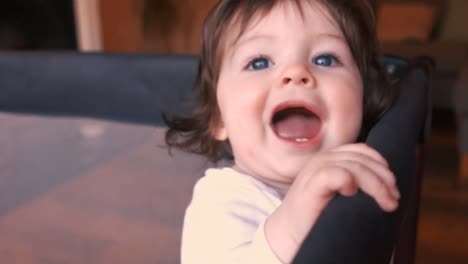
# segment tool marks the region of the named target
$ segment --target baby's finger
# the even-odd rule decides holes
[[[374,149],[363,143],[356,143],[354,144],[349,144],[341,146],[333,150],[335,152],[339,151],[342,152],[346,152],[347,151],[360,154],[365,155],[373,159],[378,162],[384,164],[387,168],[389,165],[387,161],[379,152]]]
[[[377,177],[378,177],[386,184],[394,198],[399,199],[400,199],[401,196],[396,184],[396,179],[392,171],[390,171],[387,167],[381,166],[382,165],[377,163],[371,162],[369,162],[365,165],[374,172]]]
[[[392,193],[391,189],[381,178],[377,176],[373,170],[363,164],[351,161],[343,161],[337,164],[337,165],[350,172],[353,176],[355,181],[361,190],[369,195],[374,198],[381,208],[386,211],[392,211],[396,209],[398,205],[398,200]]]
[[[355,178],[352,174],[352,172],[345,167],[337,165],[338,166],[330,166],[324,167],[319,173],[322,175],[318,177],[325,177],[329,180],[323,181],[327,184],[328,190],[339,193],[345,196],[351,196],[355,194],[358,190],[359,186],[355,179]]]
[[[390,190],[392,194],[396,199],[400,199],[400,194],[396,185],[396,179],[392,171],[390,171],[388,167],[368,156],[363,154],[350,151],[346,151],[344,152],[340,152],[335,154],[337,159],[344,161],[349,161],[359,163],[373,171],[374,174],[381,178]]]

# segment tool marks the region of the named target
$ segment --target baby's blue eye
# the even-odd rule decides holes
[[[255,70],[260,70],[265,69],[271,66],[271,62],[266,58],[265,58],[259,57],[261,58],[256,58],[249,62],[248,67],[248,69]]]
[[[327,67],[335,65],[337,63],[337,59],[334,56],[330,55],[321,55],[313,59],[313,63],[319,66],[322,66]]]

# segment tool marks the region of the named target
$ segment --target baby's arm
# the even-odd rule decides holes
[[[352,196],[360,189],[375,199],[383,210],[389,212],[394,211],[398,205],[399,193],[396,186],[396,181],[385,160],[378,152],[364,144],[349,144],[327,151],[321,152],[314,156],[302,170],[286,195],[282,204],[267,220],[265,224],[266,237],[273,251],[283,262],[288,263],[292,261],[306,236],[317,220],[323,210],[332,198],[337,194]]]

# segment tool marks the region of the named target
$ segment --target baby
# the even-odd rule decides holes
[[[384,211],[391,212],[397,208],[399,196],[394,177],[386,161],[379,153],[362,143],[368,131],[393,100],[380,59],[373,12],[367,0],[221,0],[211,11],[204,24],[196,90],[197,107],[192,116],[168,120],[169,129],[166,135],[166,143],[170,146],[205,155],[212,161],[232,160],[232,166],[208,169],[195,186],[192,200],[186,211],[183,230],[181,263],[288,263],[292,261],[303,241],[330,200],[337,194],[352,196],[359,189],[371,196]]]

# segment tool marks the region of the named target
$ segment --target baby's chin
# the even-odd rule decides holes
[[[260,177],[267,181],[276,183],[282,189],[289,188],[293,183],[297,177],[301,172],[306,163],[304,162],[299,162],[295,161],[293,162],[285,160],[282,162],[277,164],[269,170],[271,171],[265,175],[260,175]]]
[[[307,154],[297,155],[290,155],[282,158],[273,164],[271,164],[274,172],[279,178],[288,179],[293,181],[302,170],[316,153],[317,152],[312,152]]]

